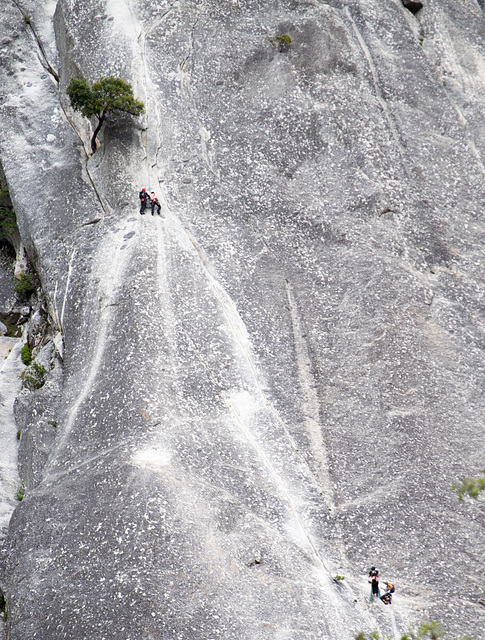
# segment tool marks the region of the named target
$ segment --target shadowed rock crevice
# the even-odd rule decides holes
[[[416,14],[423,8],[423,3],[418,0],[401,0],[404,7],[410,11],[411,13]]]

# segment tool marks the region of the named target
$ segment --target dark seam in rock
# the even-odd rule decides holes
[[[59,77],[58,73],[54,70],[52,66],[49,62],[45,50],[41,41],[28,15],[22,8],[18,1],[14,0],[14,3],[17,7],[21,13],[26,23],[30,29],[39,48],[42,55],[40,61],[45,70],[52,75],[55,79],[58,84],[59,82]],[[42,58],[44,61],[43,63]]]

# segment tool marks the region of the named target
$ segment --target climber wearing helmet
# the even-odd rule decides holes
[[[139,195],[140,201],[140,214],[143,215],[145,214],[145,211],[148,200],[149,197],[145,187],[140,191]]]

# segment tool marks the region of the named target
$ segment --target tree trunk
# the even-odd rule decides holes
[[[91,147],[93,154],[96,152],[97,148],[96,143],[96,139],[99,132],[104,122],[106,114],[103,111],[98,120],[98,123],[94,131],[91,141]]]

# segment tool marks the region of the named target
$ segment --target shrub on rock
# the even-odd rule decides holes
[[[30,365],[32,361],[32,357],[31,352],[27,343],[22,347],[21,352],[21,359],[23,363],[27,366],[29,366]]]
[[[14,290],[18,298],[22,301],[26,301],[36,289],[36,283],[32,274],[27,273],[23,273],[18,280],[13,280],[14,286]]]
[[[21,378],[23,384],[22,386],[33,392],[41,388],[45,383],[46,370],[44,366],[39,364],[33,361],[30,366],[21,373],[19,377]]]

